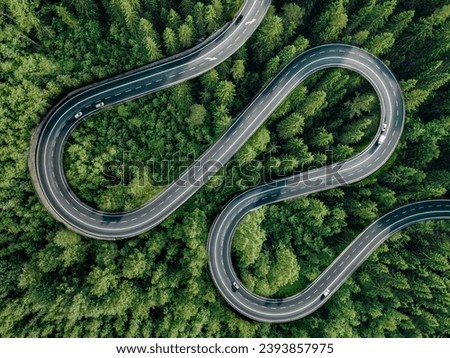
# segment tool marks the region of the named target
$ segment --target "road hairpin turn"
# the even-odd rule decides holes
[[[40,199],[51,214],[71,229],[89,237],[105,240],[114,240],[132,237],[149,230],[157,225],[184,203],[239,150],[292,91],[303,81],[315,72],[326,68],[337,67],[355,71],[368,80],[376,91],[381,105],[381,120],[377,135],[361,153],[340,163],[285,178],[256,187],[243,193],[228,203],[211,228],[208,243],[209,265],[213,280],[225,300],[238,311],[253,319],[266,322],[285,322],[304,317],[320,307],[357,267],[392,233],[417,221],[440,218],[450,218],[450,200],[438,200],[416,203],[397,209],[374,222],[304,291],[292,297],[277,300],[260,297],[246,290],[238,279],[232,265],[230,256],[232,239],[237,225],[248,212],[262,206],[359,181],[376,171],[388,160],[398,144],[403,128],[405,115],[404,102],[398,82],[382,61],[361,49],[344,44],[329,44],[313,48],[299,55],[277,74],[267,86],[257,95],[220,138],[187,170],[152,201],[133,211],[120,213],[108,213],[91,208],[80,200],[70,188],[64,174],[62,157],[66,141],[75,127],[90,116],[106,107],[132,100],[175,85],[203,74],[227,59],[241,47],[259,26],[270,6],[271,0],[248,1],[243,5],[235,21],[231,22],[196,47],[173,57],[80,89],[68,95],[49,112],[34,134],[30,149],[29,166],[34,186]],[[304,184],[306,176],[315,182],[314,186]]]

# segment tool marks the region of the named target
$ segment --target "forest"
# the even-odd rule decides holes
[[[264,181],[353,156],[371,141],[380,123],[380,106],[375,92],[365,78],[344,69],[326,69],[315,74],[297,88],[235,156],[234,160],[159,226],[133,239],[111,242],[93,240],[70,231],[50,216],[34,192],[27,166],[28,151],[32,134],[48,110],[63,96],[74,89],[178,53],[194,46],[233,18],[244,0],[0,0],[0,337],[450,337],[450,222],[430,221],[411,226],[388,239],[318,311],[303,319],[285,324],[262,324],[237,315],[222,299],[209,276],[206,243],[210,227],[225,204],[235,195]],[[304,289],[370,222],[405,203],[450,196],[450,6],[447,0],[273,0],[268,14],[251,39],[228,60],[198,78],[151,95],[107,109],[84,121],[71,135],[64,154],[65,173],[73,191],[89,205],[105,211],[131,210],[148,201],[174,179],[174,175],[201,154],[220,136],[264,85],[295,56],[316,45],[335,42],[357,45],[382,59],[392,70],[401,84],[406,106],[406,123],[399,147],[384,167],[361,182],[260,209],[248,215],[240,224],[232,244],[234,265],[243,283],[252,291],[267,297],[287,297]],[[163,163],[171,162],[170,171]]]

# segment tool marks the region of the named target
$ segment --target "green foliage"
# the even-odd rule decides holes
[[[317,72],[296,89],[235,156],[238,160],[213,178],[214,185],[205,187],[157,227],[127,242],[97,242],[65,229],[48,214],[34,194],[27,168],[27,154],[31,133],[57,99],[72,89],[177,53],[193,45],[232,18],[242,4],[242,0],[168,1],[117,0],[96,2],[92,0],[61,1],[5,0],[0,6],[0,166],[3,174],[0,183],[0,336],[61,337],[321,337],[449,337],[450,227],[448,222],[425,222],[397,234],[380,247],[320,310],[302,320],[282,325],[266,325],[242,319],[222,301],[208,274],[206,245],[209,228],[225,203],[243,189],[273,177],[324,165],[325,160],[342,160],[359,152],[375,136],[380,116],[376,93],[360,76],[338,69]],[[70,136],[64,157],[65,172],[71,187],[82,200],[99,209],[126,211],[148,202],[225,131],[260,88],[297,54],[310,47],[330,41],[353,43],[376,53],[389,64],[401,84],[406,102],[407,118],[401,144],[387,166],[363,182],[252,211],[242,222],[234,240],[233,257],[236,269],[246,286],[265,296],[286,297],[301,291],[375,218],[409,201],[449,196],[450,182],[448,162],[450,135],[449,6],[446,1],[304,1],[276,0],[257,32],[231,59],[201,77],[168,90],[103,111],[83,122]],[[171,173],[163,164],[170,160],[174,163]]]
[[[233,249],[239,257],[239,267],[245,268],[254,263],[260,254],[263,242],[266,240],[265,232],[259,227],[264,218],[264,208],[247,215],[240,224],[235,234],[233,242]]]
[[[188,119],[188,123],[192,125],[202,125],[204,122],[205,118],[207,114],[207,111],[203,105],[199,104],[193,104],[191,107],[191,111],[190,115]]]
[[[348,0],[338,0],[332,2],[328,5],[326,9],[320,16],[317,21],[315,25],[315,32],[318,36],[319,40],[326,42],[335,41],[338,37],[342,30],[347,26],[348,16],[346,12],[345,6],[348,2]]]

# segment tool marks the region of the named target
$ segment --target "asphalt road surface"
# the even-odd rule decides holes
[[[44,205],[54,217],[71,229],[86,236],[106,240],[114,240],[133,237],[156,226],[192,196],[204,183],[218,167],[209,169],[212,163],[225,163],[244,143],[249,136],[236,137],[238,132],[235,128],[226,132],[223,137],[204,153],[201,158],[176,181],[162,192],[152,201],[136,210],[124,213],[110,213],[97,210],[80,201],[68,185],[63,168],[63,154],[66,141],[73,129],[89,116],[111,105],[131,100],[164,89],[200,75],[215,67],[236,52],[254,32],[264,17],[270,5],[270,0],[245,1],[237,16],[242,20],[229,22],[221,31],[205,41],[193,51],[189,51],[151,66],[104,81],[99,84],[83,88],[67,97],[52,109],[35,132],[31,143],[29,166],[35,189]],[[104,107],[98,109],[95,105],[101,102],[105,103]],[[74,116],[81,111],[83,115],[78,119]],[[227,151],[224,156],[223,147],[226,143]],[[244,124],[245,117],[240,122]]]
[[[215,284],[226,301],[239,312],[255,320],[267,322],[287,322],[303,317],[320,307],[373,250],[394,232],[417,221],[450,217],[450,201],[443,200],[415,203],[396,210],[379,219],[368,228],[304,291],[293,297],[277,300],[260,297],[246,290],[237,277],[230,258],[231,243],[236,226],[247,213],[261,206],[356,182],[370,175],[386,162],[397,146],[404,124],[404,104],[399,85],[391,71],[377,58],[356,47],[339,44],[332,44],[316,47],[301,54],[290,63],[261,91],[235,120],[228,130],[187,170],[152,201],[133,211],[121,213],[110,213],[93,209],[78,199],[69,186],[64,174],[62,158],[66,141],[73,129],[89,116],[106,107],[141,97],[198,76],[213,68],[236,52],[253,33],[262,21],[270,4],[271,0],[249,1],[244,3],[235,20],[193,49],[159,62],[80,89],[68,95],[50,111],[34,134],[30,149],[29,166],[34,186],[40,199],[52,215],[71,229],[89,237],[105,240],[116,240],[135,236],[156,226],[186,201],[240,149],[270,115],[295,88],[311,74],[324,68],[337,67],[353,70],[367,79],[375,89],[381,104],[381,120],[377,135],[361,153],[345,161],[262,185],[245,192],[229,202],[215,222],[210,232],[208,244],[210,270]],[[381,135],[386,139],[378,144]],[[98,103],[104,103],[103,107],[97,108]],[[326,289],[330,293],[324,296]]]
[[[247,290],[239,280],[231,262],[231,244],[233,235],[240,218],[251,210],[253,204],[249,204],[244,210],[234,214],[226,209],[219,217],[210,233],[208,249],[209,253],[209,266],[213,280],[224,299],[235,309],[242,314],[252,319],[263,322],[280,323],[296,320],[311,314],[326,302],[346,280],[366,259],[375,250],[387,239],[396,232],[408,226],[421,221],[433,219],[450,219],[450,200],[428,200],[405,205],[385,215],[374,222],[357,237],[307,288],[298,294],[284,299],[271,299],[259,296]],[[244,195],[230,203],[230,205],[243,204],[246,200]],[[233,288],[233,281],[238,285],[238,289]],[[325,297],[324,292],[329,292]]]

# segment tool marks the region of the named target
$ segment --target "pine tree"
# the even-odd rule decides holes
[[[337,0],[328,5],[326,9],[319,17],[314,26],[314,33],[318,34],[318,39],[322,42],[328,42],[335,41],[338,37],[341,32],[347,25],[348,18],[345,7],[349,0]]]

